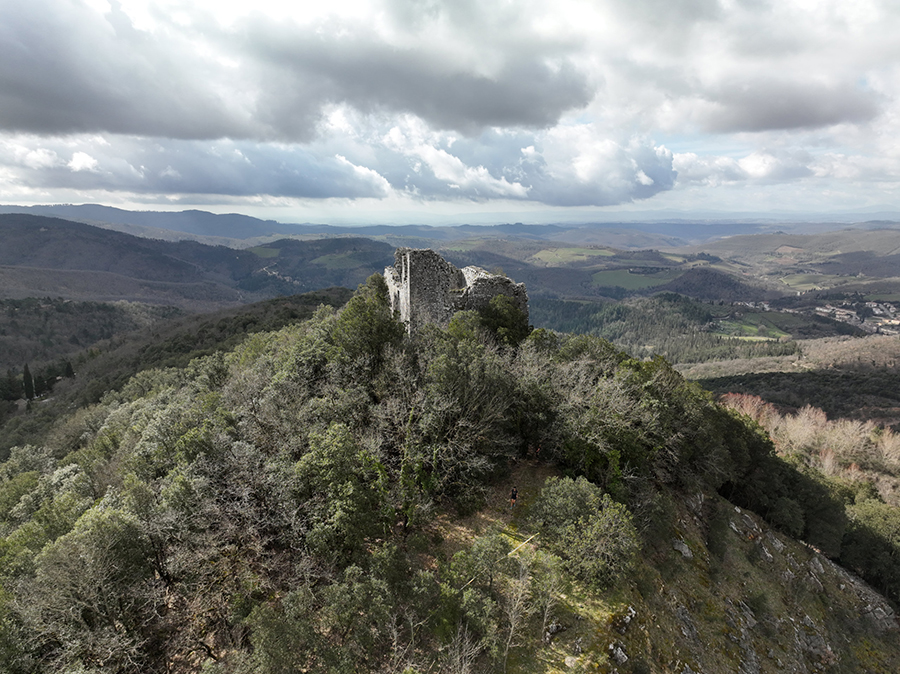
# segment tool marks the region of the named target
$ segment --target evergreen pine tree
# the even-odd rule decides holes
[[[27,363],[24,365],[23,378],[23,384],[25,396],[29,401],[35,397],[34,382]]]
[[[70,361],[66,361],[65,366],[64,376],[67,378],[73,378],[76,376]]]

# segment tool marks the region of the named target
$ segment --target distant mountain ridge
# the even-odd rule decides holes
[[[61,218],[74,221],[115,225],[133,225],[139,227],[169,230],[202,236],[211,236],[243,239],[276,234],[295,234],[296,226],[282,224],[272,220],[262,220],[249,216],[238,214],[221,215],[199,210],[192,210],[177,212],[147,211],[133,211],[93,204],[79,205],[57,205],[24,207],[10,206],[0,206],[0,213],[18,213]]]
[[[493,225],[467,224],[434,226],[425,224],[397,225],[386,224],[347,226],[308,223],[298,224],[283,223],[235,213],[219,214],[198,210],[170,211],[133,211],[94,204],[74,204],[31,206],[0,205],[0,213],[16,213],[56,217],[98,225],[137,235],[169,239],[165,232],[173,232],[188,236],[182,238],[214,238],[244,241],[269,237],[321,237],[360,236],[389,239],[395,246],[411,240],[448,241],[472,238],[507,236],[536,240],[549,240],[575,244],[606,245],[626,249],[672,247],[696,244],[733,236],[784,231],[821,231],[835,228],[835,223],[761,221],[748,217],[714,220],[671,217],[636,220],[538,224],[509,223]],[[886,219],[861,223],[855,226],[867,229],[896,225]]]
[[[305,241],[285,240],[272,242],[264,249],[237,250],[223,246],[212,246],[189,240],[173,242],[145,238],[67,220],[27,214],[0,214],[0,298],[20,298],[38,295],[71,299],[108,301],[118,299],[172,305],[191,310],[209,310],[333,286],[355,287],[375,270],[382,269],[391,261],[393,250],[388,244],[356,237]]]

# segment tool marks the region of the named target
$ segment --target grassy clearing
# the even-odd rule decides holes
[[[561,587],[553,617],[567,629],[553,637],[549,644],[541,644],[542,623],[539,615],[530,615],[522,629],[521,642],[529,645],[512,647],[506,671],[521,674],[561,674],[572,671],[566,660],[571,663],[578,643],[584,652],[577,658],[578,671],[609,671],[605,648],[614,638],[609,626],[616,611],[623,612],[627,603],[614,591],[602,594],[568,577]],[[436,554],[448,560],[458,551],[470,548],[477,538],[491,532],[499,532],[507,539],[516,555],[539,549],[542,541],[528,522],[528,512],[549,477],[561,475],[557,469],[534,461],[525,461],[518,464],[506,479],[499,481],[486,496],[485,507],[464,519],[450,513],[440,515],[434,522],[431,538],[440,542]],[[519,490],[516,508],[510,508],[509,493],[514,485]]]
[[[603,249],[572,247],[573,248],[565,247],[561,248],[550,248],[542,250],[532,256],[531,260],[536,260],[549,266],[557,266],[581,262],[586,262],[598,257],[613,257],[616,253],[607,249]]]
[[[258,246],[247,249],[249,251],[253,253],[258,257],[265,259],[274,258],[278,257],[281,249],[264,246]]]
[[[329,254],[318,257],[312,260],[311,264],[321,265],[329,269],[354,269],[363,266],[365,264],[354,257],[353,253],[341,253],[337,254]]]
[[[720,331],[711,332],[710,334],[747,341],[773,341],[778,339],[767,334],[760,334],[759,326],[750,325],[737,322],[730,322],[726,321],[721,324],[723,329]]]
[[[737,318],[721,321],[720,324],[723,328],[720,334],[731,336],[756,338],[761,339],[771,339],[790,338],[790,333],[785,330],[783,325],[777,325],[764,313],[753,312],[744,314]],[[796,325],[800,325],[799,319]]]
[[[780,278],[781,283],[787,286],[793,290],[801,291],[818,290],[827,289],[848,282],[847,277],[819,274],[792,274]]]

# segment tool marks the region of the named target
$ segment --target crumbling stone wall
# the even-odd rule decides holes
[[[505,295],[513,299],[521,310],[528,316],[528,301],[524,284],[515,282],[504,276],[490,273],[478,267],[470,266],[460,270],[430,249],[398,248],[395,252],[395,265],[385,269],[385,279],[388,287],[392,310],[398,311],[410,334],[423,325],[430,323],[446,326],[456,311],[465,310],[478,310],[488,305],[496,295]]]

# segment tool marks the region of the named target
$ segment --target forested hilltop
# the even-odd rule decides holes
[[[15,674],[45,672],[92,673],[485,672],[900,672],[900,645],[891,603],[900,600],[900,514],[882,487],[900,468],[889,430],[854,455],[858,470],[826,471],[800,440],[777,448],[758,422],[772,420],[747,401],[723,407],[660,358],[637,361],[599,337],[524,330],[516,312],[459,312],[446,330],[429,325],[410,338],[389,311],[383,278],[375,275],[340,309],[323,306],[309,319],[259,333],[181,366],[144,369],[94,403],[67,410],[38,443],[16,445],[0,467],[0,669]],[[846,570],[860,574],[889,599],[884,599]]]

